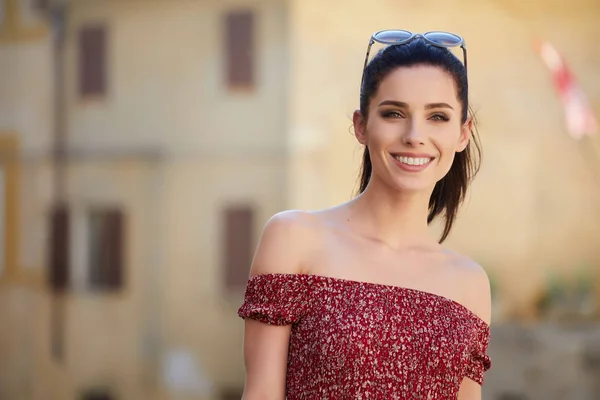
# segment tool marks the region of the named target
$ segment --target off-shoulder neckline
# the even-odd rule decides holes
[[[349,285],[364,285],[374,287],[386,288],[391,290],[395,290],[405,292],[409,292],[442,300],[454,305],[461,309],[478,321],[487,329],[490,330],[490,325],[472,310],[463,304],[453,299],[436,293],[414,288],[388,284],[335,277],[324,275],[300,273],[263,273],[250,276],[250,280],[260,277],[282,277],[304,279],[314,279],[341,283]]]

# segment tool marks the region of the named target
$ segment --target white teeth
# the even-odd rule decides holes
[[[431,158],[418,158],[399,156],[394,156],[394,159],[395,158],[401,162],[408,165],[422,165],[426,164],[431,161]]]

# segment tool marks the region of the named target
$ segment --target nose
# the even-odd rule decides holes
[[[411,121],[410,125],[405,133],[402,138],[404,144],[415,147],[417,146],[424,145],[424,138],[421,132],[421,130],[414,121]]]

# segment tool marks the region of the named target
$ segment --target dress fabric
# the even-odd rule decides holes
[[[486,352],[490,336],[489,326],[469,309],[454,300],[431,293],[397,286],[363,282],[323,276],[299,274],[262,274],[252,276],[247,283],[244,300],[237,313],[242,319],[250,318],[272,325],[291,325],[286,384],[286,400],[309,399],[327,400],[344,399],[456,399],[463,378],[468,377],[482,386],[484,374],[492,365]]]

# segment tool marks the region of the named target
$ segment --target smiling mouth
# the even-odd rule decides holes
[[[400,162],[407,165],[415,166],[419,166],[427,164],[433,160],[433,158],[429,157],[409,157],[403,156],[393,155],[394,158]]]

